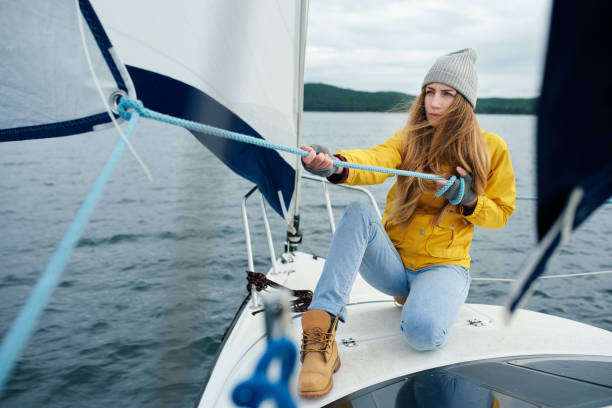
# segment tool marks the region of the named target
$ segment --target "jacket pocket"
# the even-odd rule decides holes
[[[441,258],[451,258],[456,259],[466,257],[466,251],[463,245],[457,245],[459,244],[456,239],[456,225],[451,221],[443,221],[439,224],[434,226],[431,234],[427,239],[425,246],[425,250],[430,256]]]

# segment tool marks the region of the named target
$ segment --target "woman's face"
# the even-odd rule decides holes
[[[432,126],[436,126],[438,123],[441,116],[449,107],[457,95],[457,91],[453,88],[447,85],[440,83],[431,83],[426,85],[425,90],[425,105],[426,115],[428,120]]]

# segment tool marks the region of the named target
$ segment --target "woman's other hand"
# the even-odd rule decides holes
[[[477,201],[477,197],[471,186],[472,177],[466,170],[459,166],[456,169],[459,175],[464,178],[465,183],[464,190],[464,195],[461,204],[465,207],[472,208],[476,205]],[[454,200],[459,190],[458,183],[459,185],[459,180],[456,180],[454,185],[449,188],[446,192],[442,194],[445,197],[450,200]],[[435,180],[436,190],[437,192],[447,184],[448,180]]]

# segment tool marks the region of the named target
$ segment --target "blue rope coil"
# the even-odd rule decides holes
[[[454,200],[449,200],[451,204],[456,205],[460,204],[463,198],[465,189],[465,182],[463,177],[459,177],[459,181],[460,179],[459,192],[457,196]]]
[[[289,381],[295,365],[297,354],[296,349],[292,342],[282,336],[281,338],[271,339],[268,342],[267,349],[260,359],[251,378],[237,385],[232,392],[232,400],[238,406],[256,408],[265,400],[269,398],[273,398],[279,408],[295,408],[296,406],[289,390]],[[277,358],[281,359],[281,374],[279,379],[275,382],[270,381],[267,376],[267,373],[270,363]]]
[[[258,146],[271,149],[284,151],[304,157],[311,153],[301,149],[271,142],[266,140],[243,134],[229,131],[211,126],[175,117],[151,110],[145,107],[141,101],[127,98],[121,98],[118,108],[119,115],[125,119],[129,119],[133,111],[139,112],[141,116],[171,124],[185,128],[194,131]],[[402,176],[416,177],[431,180],[446,180],[443,177],[431,174],[366,165],[348,162],[332,159],[333,165],[340,167],[371,171]],[[449,180],[447,183],[448,188],[453,183]],[[463,189],[459,197],[459,203],[463,195]]]
[[[460,176],[459,181],[459,191],[458,195],[454,199],[448,198],[449,202],[454,205],[461,203],[464,193],[465,189],[465,185],[464,178]],[[451,176],[448,182],[439,190],[435,193],[435,197],[438,197],[444,194],[457,180],[457,176]]]
[[[456,180],[456,176],[453,175],[445,185],[440,189],[436,192],[435,196],[438,197],[446,192],[452,185],[455,181]]]

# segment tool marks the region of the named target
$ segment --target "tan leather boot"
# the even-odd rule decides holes
[[[332,322],[329,314],[322,310],[309,310],[303,314],[302,319],[303,336],[301,350],[301,356],[302,366],[299,374],[298,385],[299,395],[304,398],[311,398],[325,395],[333,388],[332,374],[338,371],[340,367],[337,344],[335,340],[335,334],[338,321],[337,316]]]

